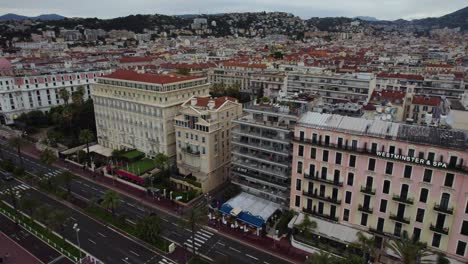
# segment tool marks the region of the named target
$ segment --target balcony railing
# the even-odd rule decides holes
[[[406,217],[399,215],[391,214],[390,217],[390,219],[396,221],[401,222],[406,224],[410,224],[410,219]]]
[[[360,148],[356,146],[345,144],[325,143],[322,139],[322,141],[316,140],[297,137],[294,137],[292,141],[305,144],[310,144],[316,146],[330,148],[334,149],[341,150],[353,153],[377,156],[377,150],[369,148]],[[447,166],[446,170],[468,172],[468,166],[463,166],[463,164],[448,164],[447,162]],[[383,156],[378,156],[379,159],[395,160],[391,158],[387,158]],[[419,165],[430,167],[433,167],[424,163],[419,163]],[[392,136],[388,136],[385,138],[392,140]],[[403,160],[398,160],[403,162]],[[381,135],[376,135],[379,136]]]
[[[376,189],[374,188],[369,187],[371,186],[361,186],[360,190],[361,192],[366,194],[375,195],[376,191]]]
[[[368,206],[364,206],[360,204],[359,203],[358,208],[359,211],[371,214],[373,213],[373,209],[370,207]]]
[[[404,203],[410,205],[412,205],[414,202],[413,198],[410,198],[406,196],[397,195],[393,195],[392,200],[396,201],[397,202]]]
[[[449,207],[444,205],[445,206],[441,206],[441,205],[436,203],[434,206],[434,210],[442,213],[449,214],[453,214],[453,209],[454,211],[453,207]]]
[[[441,227],[442,226],[433,225],[431,222],[430,229],[430,230],[435,232],[447,235],[449,234],[449,228]]]
[[[311,180],[317,181],[332,185],[336,186],[341,187],[343,186],[343,182],[336,181],[334,180],[324,179],[320,177],[319,176],[317,171],[315,175],[305,174],[304,173],[304,178]]]
[[[315,217],[331,221],[335,221],[336,222],[338,221],[338,217],[325,214],[317,212],[313,210],[305,208],[303,208],[303,212],[310,214]]]
[[[339,205],[341,204],[341,200],[328,196],[317,194],[316,193],[303,191],[303,195],[313,198],[315,198],[324,201]]]
[[[196,151],[190,148],[182,148],[183,152],[184,152],[191,155],[200,156],[200,151]]]

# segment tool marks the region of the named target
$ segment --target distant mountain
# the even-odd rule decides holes
[[[32,17],[24,16],[10,13],[2,16],[0,16],[0,21],[12,21],[31,20],[40,20],[44,21],[49,20],[61,20],[65,18],[65,17],[60,15],[54,14],[45,14],[34,17]]]
[[[377,18],[369,16],[357,16],[354,18],[366,21],[379,21]]]
[[[425,26],[432,27],[437,26],[441,28],[447,27],[450,28],[454,28],[459,27],[463,30],[468,30],[468,6],[464,8],[438,18],[428,18],[415,20],[411,21],[411,22],[421,26]]]

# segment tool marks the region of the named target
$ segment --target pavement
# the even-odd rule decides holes
[[[6,217],[0,214],[0,259],[2,256],[5,264],[16,263],[20,264],[21,263],[36,264],[53,262],[57,264],[73,264],[73,262],[57,251],[30,233],[20,226],[17,225],[12,221]],[[8,258],[3,257],[8,253]]]
[[[162,235],[179,245],[177,253],[169,257],[179,263],[183,263],[192,254],[187,251],[192,251],[191,232],[181,221],[178,208],[171,201],[163,199],[161,201],[147,196],[145,192],[124,184],[88,171],[60,160],[52,166],[46,166],[38,162],[37,158],[40,153],[31,145],[23,146],[25,168],[32,173],[41,172],[51,177],[66,169],[82,177],[72,181],[71,188],[73,194],[84,199],[99,198],[109,189],[113,189],[123,194],[121,203],[117,211],[118,214],[125,214],[129,221],[134,222],[150,213],[158,215],[161,219]],[[239,236],[221,228],[219,229],[198,228],[195,240],[195,246],[198,253],[214,260],[219,259],[230,259],[234,263],[261,263],[266,264],[303,263],[307,254],[295,251],[285,245],[285,241],[281,242],[285,246],[277,247],[271,239],[257,237],[256,239]],[[5,148],[4,155],[19,162],[16,152]],[[80,223],[81,226],[88,226]],[[0,144],[5,143],[0,140]],[[100,247],[96,251],[101,251]]]

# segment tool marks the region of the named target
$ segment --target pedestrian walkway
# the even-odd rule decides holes
[[[162,264],[176,264],[174,262],[170,261],[165,258],[163,258],[157,263]]]
[[[4,195],[9,194],[10,190],[14,193],[18,192],[22,192],[27,190],[31,187],[25,184],[21,183],[21,184],[14,186],[11,188],[6,188],[0,191],[0,195]]]
[[[59,169],[60,170],[55,170],[51,172],[45,174],[44,177],[48,179],[51,178],[55,177],[61,173],[64,172],[63,170]]]
[[[195,237],[195,243],[194,241],[195,246],[195,250],[197,251],[214,235],[211,232],[201,229],[197,231],[196,230]],[[184,244],[184,245],[193,250],[192,237],[191,235],[190,238],[185,241]]]

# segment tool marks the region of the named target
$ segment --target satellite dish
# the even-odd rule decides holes
[[[391,114],[387,114],[386,118],[388,119],[386,120],[392,120],[393,119]]]

